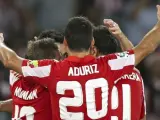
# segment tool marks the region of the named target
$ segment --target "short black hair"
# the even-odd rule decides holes
[[[69,49],[73,50],[74,51],[78,52],[89,50],[90,46],[91,46],[91,42],[93,39],[93,26],[92,24],[87,18],[83,17],[74,17],[70,19],[66,27],[64,35],[65,35],[65,38],[68,44]]]
[[[47,38],[51,38],[55,40],[55,42],[62,44],[64,39],[64,33],[62,31],[58,31],[53,29],[49,30],[45,30],[41,32],[37,38],[40,39]]]
[[[104,55],[106,54],[110,54],[114,53],[119,52],[120,45],[116,39],[109,31],[105,26],[101,25],[96,27],[95,28],[93,34],[95,41],[95,45],[99,52],[99,53]]]
[[[27,51],[25,58],[26,57],[28,59],[34,60],[49,59],[59,59],[60,57],[59,51],[57,45],[55,43],[54,39],[49,38],[46,38],[42,39],[38,39],[34,41],[32,40],[28,42]]]

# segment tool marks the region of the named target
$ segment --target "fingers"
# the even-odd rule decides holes
[[[157,13],[159,17],[160,15],[160,5],[157,5]]]
[[[3,37],[3,33],[0,33],[0,37],[2,38]]]
[[[111,27],[115,26],[115,22],[113,20],[109,19],[104,19],[104,23],[107,27]]]
[[[160,5],[158,5],[156,6],[158,11],[160,10]]]
[[[0,42],[3,42],[4,40],[3,33],[0,33]]]
[[[116,27],[107,28],[111,31],[116,31],[120,30]]]

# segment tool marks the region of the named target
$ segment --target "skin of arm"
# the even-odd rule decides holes
[[[142,40],[137,46],[133,48],[135,56],[135,66],[147,56],[151,53],[159,46],[160,42],[160,5],[157,5],[157,15],[158,21],[156,25],[146,34]],[[105,19],[104,22],[105,26],[107,23],[107,22]]]
[[[106,24],[105,24],[108,29],[114,36],[117,40],[119,40],[122,50],[125,51],[132,49],[134,46],[133,45],[121,30],[118,24],[112,20],[110,19],[106,19]]]
[[[3,63],[5,67],[13,70],[21,74],[22,74],[22,72],[21,68],[22,62],[24,59],[20,57],[12,50],[6,46],[3,42],[4,38],[3,39],[3,35],[1,32],[0,37],[0,59],[2,63]]]
[[[0,112],[5,112],[12,113],[12,99],[8,99],[10,100],[0,101]]]
[[[160,21],[156,22],[158,23],[153,27],[153,29],[146,34],[143,39],[137,46],[133,48],[135,55],[135,65],[136,65],[145,57],[151,53],[158,47],[160,43],[160,38],[159,40],[160,36]],[[159,8],[160,10],[160,7]]]

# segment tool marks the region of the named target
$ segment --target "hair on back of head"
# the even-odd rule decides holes
[[[38,39],[49,38],[56,40],[54,41],[58,43],[63,43],[64,37],[64,33],[53,29],[49,30],[47,30],[43,31],[39,34]]]
[[[116,39],[109,31],[105,26],[101,25],[96,27],[95,28],[93,34],[95,41],[95,45],[99,52],[99,53],[104,55],[107,54],[111,54],[117,52],[119,52],[120,45]]]
[[[65,33],[65,38],[67,42],[69,49],[73,50],[74,51],[79,52],[89,50],[90,46],[91,46],[91,42],[93,39],[93,25],[87,18],[83,17],[74,17],[70,19],[66,27],[65,31],[64,35]]]
[[[48,38],[43,38],[45,39],[40,39],[33,41],[32,40],[28,42],[26,57],[28,59],[34,60],[37,59],[35,60],[48,59],[59,59],[60,56],[57,45],[55,43],[54,39]]]

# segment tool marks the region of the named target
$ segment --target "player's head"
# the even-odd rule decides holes
[[[64,33],[53,29],[49,30],[46,30],[41,32],[37,38],[37,39],[50,38],[55,40],[55,42],[57,45],[59,49],[59,50],[62,54],[63,55],[67,54],[66,53],[66,50],[65,52],[63,43],[64,37]]]
[[[44,38],[42,39],[38,39],[34,41],[32,40],[28,42],[28,44],[26,56],[27,59],[35,60],[46,59],[55,59],[59,60],[60,59],[60,55],[57,45],[55,43],[54,39],[48,38]]]
[[[95,28],[93,33],[95,41],[95,45],[96,49],[95,50],[96,56],[109,54],[113,53],[118,52],[119,46],[118,42],[115,38],[108,30],[105,26],[101,25]]]
[[[64,35],[65,35],[64,44],[69,52],[89,52],[90,47],[94,45],[93,32],[93,26],[92,24],[87,18],[83,17],[74,17],[70,19],[66,27]]]
[[[41,32],[37,38],[39,39],[48,38],[54,39],[56,43],[62,44],[64,39],[64,36],[62,32],[54,30],[55,29],[50,29],[52,30],[46,30]]]

